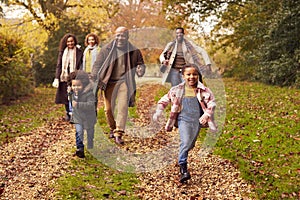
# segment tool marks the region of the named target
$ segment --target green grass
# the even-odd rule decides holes
[[[63,116],[63,107],[59,106],[54,103],[55,95],[55,89],[51,88],[36,88],[35,93],[21,100],[11,102],[11,105],[0,105],[0,143],[9,141],[13,138],[28,132],[33,129],[54,118],[60,115]]]
[[[239,82],[229,79],[225,81],[227,109],[226,110],[226,119],[223,133],[219,139],[214,152],[233,161],[242,173],[243,178],[256,186],[255,189],[258,199],[279,199],[284,197],[288,197],[296,199],[295,194],[298,195],[300,184],[299,170],[300,153],[299,149],[300,143],[300,119],[299,115],[300,109],[300,91],[296,89],[292,89],[269,86],[257,83],[251,83]]]
[[[57,182],[54,186],[58,192],[56,196],[57,199],[70,199],[74,200],[89,199],[125,199],[123,200],[138,199],[135,195],[134,185],[138,182],[136,175],[137,174],[120,172],[104,165],[90,154],[88,151],[85,151],[86,158],[82,159],[76,158],[72,160],[70,172],[63,177],[59,178]],[[103,106],[97,112],[98,123],[104,131],[109,132],[109,128],[106,122],[105,114]]]
[[[162,87],[158,90],[158,91],[154,98],[157,103],[160,99],[162,97],[169,92],[170,87],[166,86]]]
[[[138,199],[134,195],[134,190],[133,186],[138,182],[134,174],[126,173],[122,173],[114,170],[102,164],[97,160],[90,155],[91,154],[86,154],[86,159],[77,159],[72,161],[71,166],[70,173],[59,179],[56,185],[58,192],[56,196],[59,199],[123,199]]]
[[[126,173],[122,173],[105,166],[86,152],[86,159],[74,159],[71,164],[69,173],[58,179],[57,183],[53,186],[59,191],[55,198],[62,199],[104,199],[108,198],[123,199],[135,199],[133,186],[137,181],[135,174]],[[41,126],[46,122],[58,117],[63,117],[64,113],[64,107],[61,105],[56,105],[54,102],[56,89],[51,88],[37,88],[34,94],[24,99],[13,102],[9,106],[3,105],[0,106],[0,115],[1,119],[0,134],[0,143],[4,142],[8,142],[15,137],[26,134],[35,128]],[[100,108],[98,114],[98,122],[104,129],[108,129],[106,122],[103,108]],[[126,195],[122,195],[119,191],[126,191]]]
[[[214,153],[231,160],[241,172],[242,177],[250,183],[254,185],[255,199],[296,199],[300,191],[300,105],[300,91],[296,89],[283,88],[256,83],[245,82],[241,82],[230,79],[225,79],[226,99],[226,116],[225,123],[222,134],[218,140],[214,149]],[[200,132],[199,141],[203,141],[206,134],[206,128]],[[166,91],[162,88],[155,99],[158,100]]]
[[[241,172],[244,179],[254,185],[255,199],[297,199],[293,194],[298,194],[300,186],[299,166],[300,155],[299,150],[300,140],[300,90],[283,88],[254,83],[239,82],[232,79],[225,79],[226,97],[227,104],[225,126],[215,148],[214,153],[231,160]],[[70,172],[59,179],[55,185],[58,192],[57,198],[64,199],[136,199],[134,195],[134,186],[137,182],[136,175],[128,173],[121,173],[102,164],[94,158],[87,151],[85,159],[74,159],[71,164]],[[63,116],[63,106],[54,104],[55,89],[49,88],[37,88],[35,94],[28,98],[13,103],[9,106],[0,105],[1,124],[0,129],[0,142],[7,142],[11,138],[24,134],[57,116]],[[98,113],[98,122],[104,129],[108,129],[104,115],[104,110],[100,109]],[[162,88],[155,97],[157,101],[168,89]],[[126,195],[122,195],[119,191],[126,191]],[[134,115],[134,109],[131,114]]]

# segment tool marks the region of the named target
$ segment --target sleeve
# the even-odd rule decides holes
[[[60,79],[60,77],[62,70],[62,58],[63,52],[61,51],[59,51],[57,60],[56,71],[55,77],[56,79]]]
[[[137,65],[144,65],[144,61],[143,56],[140,50],[138,48],[137,53]]]
[[[160,63],[162,63],[165,59],[165,55],[164,57],[165,52],[167,52],[169,48],[170,50],[170,47],[172,43],[171,41],[170,43],[168,43],[163,51],[160,55],[159,60],[160,58]]]
[[[207,65],[211,64],[211,62],[210,58],[208,54],[205,49],[197,45],[192,42],[191,43],[196,51],[200,54],[201,54],[202,57],[204,61],[205,65]]]
[[[214,113],[214,111],[216,106],[214,94],[212,92],[209,88],[206,88],[204,96],[205,97],[204,99],[205,103],[207,106],[208,107],[204,110],[204,114],[208,115],[210,118]]]
[[[82,70],[83,60],[83,54],[82,50],[76,47],[76,56],[78,53],[78,60],[79,58],[78,65],[77,67],[76,65],[77,69],[78,70]]]
[[[146,70],[146,64],[145,66],[143,56],[140,50],[138,49],[136,50],[135,51],[135,55],[136,55],[135,57],[136,59],[134,63],[135,66],[131,66],[131,67],[135,67],[135,68],[139,67],[141,69],[137,71],[138,70],[134,70],[138,77],[142,77],[145,74]]]
[[[162,97],[158,102],[157,109],[156,111],[158,112],[162,112],[168,105],[171,101],[171,91],[170,91]]]
[[[83,102],[77,102],[78,109],[83,110],[95,110],[95,104],[96,100],[95,97],[92,92],[90,92],[87,98],[87,101]]]
[[[92,68],[91,77],[93,81],[95,81],[97,77],[99,71],[101,67],[102,66],[105,59],[103,49],[101,49],[99,53],[98,53],[95,61]]]

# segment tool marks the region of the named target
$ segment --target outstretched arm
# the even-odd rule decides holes
[[[158,121],[158,119],[162,114],[163,111],[167,106],[170,102],[170,96],[169,94],[170,93],[166,94],[158,101],[158,103],[156,111],[153,116],[153,121]]]
[[[142,77],[145,73],[146,69],[146,67],[144,63],[144,60],[142,54],[140,50],[137,51],[138,56],[137,54],[137,60],[138,58],[136,65],[137,63],[136,69],[136,73],[138,77]]]
[[[195,50],[200,54],[201,54],[202,57],[204,61],[205,65],[211,65],[211,61],[209,56],[205,49],[197,45],[192,42],[191,42]]]
[[[160,63],[163,64],[166,60],[165,56],[164,56],[167,51],[169,50],[172,43],[171,41],[170,43],[168,43],[163,51],[160,55],[159,60],[160,58]]]

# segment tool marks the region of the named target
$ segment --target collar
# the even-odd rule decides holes
[[[202,84],[204,83],[202,83],[199,81],[198,81],[196,89],[200,89],[204,90],[207,88]],[[183,82],[178,85],[180,85],[184,87],[186,83],[184,80]]]

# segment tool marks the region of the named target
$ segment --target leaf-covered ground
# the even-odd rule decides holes
[[[70,150],[74,145],[74,132],[69,123],[57,121],[47,123],[43,126],[35,129],[28,134],[16,138],[9,143],[3,144],[0,148],[0,153],[1,157],[0,164],[0,175],[2,182],[1,199],[5,199],[9,200],[16,199],[52,199],[53,190],[49,186],[59,177],[63,175],[69,164],[70,159],[72,159],[72,154]]]
[[[66,122],[62,122],[60,118],[56,118],[33,130],[27,134],[16,138],[8,143],[4,144],[0,148],[0,175],[1,179],[0,192],[1,199],[52,199],[56,198],[54,188],[50,186],[60,177],[69,170],[70,161],[79,158],[73,157],[74,143],[74,128]],[[138,174],[139,183],[135,185],[136,191],[136,198],[147,199],[247,199],[251,197],[251,190],[252,186],[248,184],[240,178],[240,173],[231,162],[214,155],[210,155],[206,157],[199,157],[199,145],[191,151],[189,158],[190,164],[189,166],[192,178],[188,183],[183,185],[178,182],[179,170],[174,158],[174,162],[162,169],[152,172]],[[125,135],[125,145],[121,147],[129,151],[147,151],[150,149],[158,149],[167,144],[169,139],[175,135],[176,131],[167,134],[161,130],[154,139],[139,139],[133,136]],[[140,92],[137,108],[138,116],[133,122],[142,126],[149,123],[149,107],[155,105],[154,96],[160,85],[144,85],[139,88]],[[126,190],[124,194],[126,197]]]
[[[214,155],[209,154],[205,157],[199,156],[201,151],[199,142],[189,155],[189,167],[192,178],[187,184],[182,184],[178,181],[179,177],[179,167],[177,164],[177,158],[176,156],[173,163],[163,168],[150,173],[141,173],[138,178],[139,178],[140,182],[137,186],[138,189],[137,194],[141,199],[247,199],[251,197],[251,185],[248,184],[239,177],[239,172],[230,161],[226,160]],[[153,151],[153,149],[159,149],[168,144],[172,138],[176,138],[178,134],[177,130],[168,133],[161,129],[154,138],[149,139],[127,138],[125,136],[126,148],[128,150],[142,149],[145,151]],[[137,112],[139,117],[135,121],[136,124],[140,124],[141,127],[150,122],[149,110],[155,103],[155,95],[161,90],[165,90],[159,85],[144,85],[140,90],[139,100],[137,104]]]

